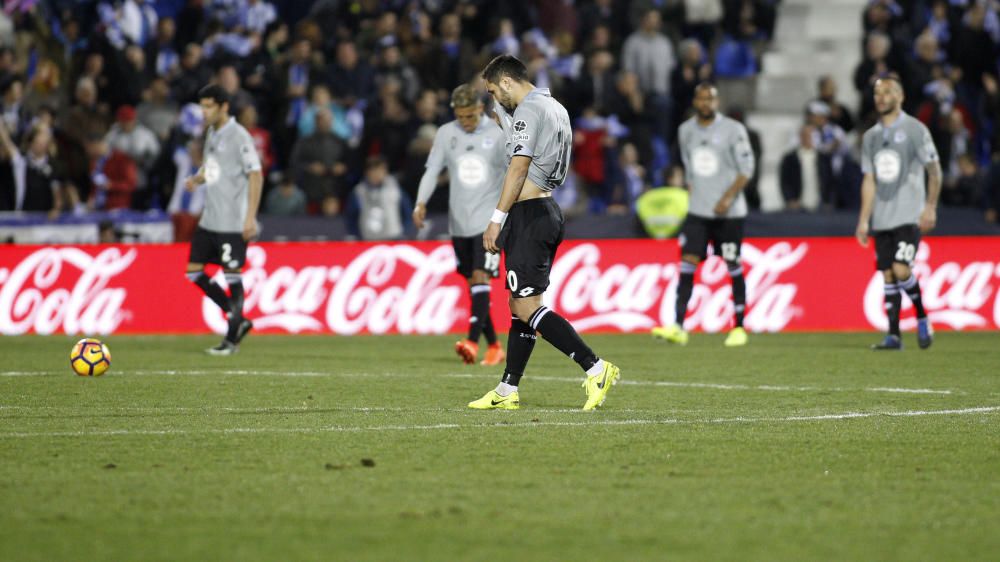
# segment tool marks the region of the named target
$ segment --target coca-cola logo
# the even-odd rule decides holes
[[[82,250],[70,247],[39,249],[12,268],[0,267],[0,333],[11,335],[29,333],[50,334],[61,330],[68,334],[108,334],[114,332],[123,319],[122,305],[127,295],[126,289],[107,287],[111,279],[128,268],[136,257],[137,250],[110,247],[93,256]],[[66,279],[71,279],[72,287],[64,287]]]
[[[994,285],[995,279],[1000,277],[1000,262],[980,261],[963,264],[948,260],[933,268],[928,263],[932,251],[927,243],[921,242],[916,255],[913,270],[920,283],[922,302],[933,325],[946,326],[956,330],[988,327],[988,318],[982,313],[985,306],[994,298],[993,315],[994,325],[1000,325],[1000,293]],[[864,298],[864,311],[866,319],[875,329],[886,330],[889,324],[883,307],[884,299],[884,281],[882,272],[874,272],[866,288]],[[901,321],[901,329],[910,330],[916,328],[916,318],[907,314]],[[912,304],[904,295],[902,311],[912,308]]]
[[[573,318],[574,325],[581,330],[612,328],[623,331],[647,329],[657,325],[674,323],[674,308],[679,272],[676,263],[649,262],[633,265],[615,264],[603,269],[599,266],[602,256],[598,244],[581,244],[568,251],[553,264],[550,289],[545,294],[546,303]],[[746,273],[748,313],[744,322],[748,329],[759,332],[782,330],[800,311],[794,304],[797,288],[793,283],[779,283],[780,275],[796,266],[808,252],[808,244],[779,242],[762,251],[751,244],[743,244],[743,259]],[[705,261],[701,270],[701,282],[695,286],[688,307],[689,315],[685,321],[685,328],[716,332],[728,328],[733,312],[730,284],[725,262],[714,257]]]
[[[284,265],[267,272],[268,253],[261,245],[248,248],[246,271],[243,276],[246,293],[244,311],[259,329],[278,329],[292,333],[327,330],[346,335],[364,332],[379,334],[394,330],[403,333],[437,334],[448,332],[464,312],[458,306],[464,292],[461,286],[443,284],[445,277],[454,273],[454,252],[450,246],[440,246],[426,253],[408,244],[372,246],[345,264],[307,266],[299,269]],[[206,324],[218,334],[226,331],[226,321],[219,309],[207,297],[203,300],[202,313]]]

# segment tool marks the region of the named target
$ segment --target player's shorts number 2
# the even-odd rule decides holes
[[[738,244],[730,242],[721,244],[721,251],[723,260],[728,261],[735,261],[738,257]]]
[[[221,245],[222,249],[221,260],[225,265],[226,264],[231,261],[232,257],[232,245],[229,243],[225,243]]]

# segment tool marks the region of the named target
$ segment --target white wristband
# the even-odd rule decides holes
[[[495,209],[491,218],[489,222],[500,224],[502,224],[508,214],[507,212],[504,212],[498,209]]]

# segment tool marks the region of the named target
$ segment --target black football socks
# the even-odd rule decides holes
[[[884,287],[885,309],[889,323],[889,334],[900,337],[900,311],[902,300],[898,285],[895,283],[886,282]]]
[[[239,326],[243,319],[242,313],[244,301],[244,288],[242,282],[242,277],[240,273],[226,273],[225,277],[230,289],[231,297],[231,305],[227,335],[225,339],[230,342],[236,343]]]
[[[534,329],[516,317],[513,317],[508,338],[506,364],[501,382],[516,388],[522,376],[526,365],[534,347],[537,338]]]
[[[746,283],[743,274],[743,269],[742,265],[738,263],[728,269],[732,285],[732,296],[734,305],[735,321],[735,326],[739,328],[743,328],[746,298]]]
[[[484,332],[485,324],[489,319],[490,293],[490,285],[484,284],[475,284],[470,287],[471,307],[471,312],[469,323],[468,340],[474,342],[478,342],[480,335]]]
[[[693,290],[694,275],[698,265],[684,261],[680,261],[680,278],[677,290],[675,306],[675,323],[680,326],[683,326],[688,304]]]
[[[926,318],[926,312],[922,303],[921,290],[915,275],[911,274],[909,278],[903,281],[899,281],[897,285],[899,289],[906,293],[916,310],[916,314],[917,318]]]
[[[589,348],[569,322],[549,308],[542,306],[534,312],[530,318],[530,327],[536,330],[551,344],[579,364],[584,371],[588,371],[597,363],[598,359],[594,352]]]
[[[212,280],[202,271],[187,272],[187,277],[195,284],[215,303],[225,312],[229,314],[231,305],[230,300],[220,286]]]

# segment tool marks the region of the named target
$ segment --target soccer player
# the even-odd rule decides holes
[[[864,174],[861,190],[862,198],[856,237],[862,246],[867,246],[869,235],[874,238],[877,269],[883,272],[885,308],[889,323],[889,330],[883,341],[872,346],[875,350],[902,350],[899,325],[902,293],[906,293],[916,310],[918,346],[924,350],[932,344],[932,329],[922,302],[920,288],[911,268],[919,243],[921,233],[929,232],[936,224],[936,207],[941,187],[941,169],[938,155],[929,130],[919,121],[901,110],[904,95],[900,79],[894,74],[877,80],[874,90],[874,103],[880,117],[878,122],[864,134],[862,145],[862,170]],[[928,182],[925,194],[925,170]]]
[[[536,88],[529,82],[525,65],[514,56],[502,55],[493,59],[482,72],[488,90],[495,101],[497,118],[507,137],[506,148],[509,161],[500,197],[483,237],[484,248],[493,255],[504,249],[512,323],[508,338],[506,366],[499,386],[467,405],[475,409],[519,409],[518,385],[536,340],[536,331],[558,349],[577,362],[587,375],[583,383],[587,397],[583,410],[592,410],[601,405],[620,373],[618,367],[599,358],[584,342],[568,321],[542,304],[542,296],[549,284],[549,275],[556,251],[564,236],[564,220],[560,209],[551,196],[552,190],[563,184],[568,169],[573,136],[568,115],[564,107],[552,97],[548,89]]]
[[[452,93],[451,103],[456,119],[438,128],[420,183],[413,218],[416,228],[423,228],[426,215],[426,205],[434,191],[442,168],[447,167],[449,174],[449,228],[457,261],[457,270],[467,280],[472,302],[467,339],[456,342],[455,350],[465,363],[472,364],[477,360],[479,335],[485,336],[489,346],[481,365],[499,365],[506,357],[498,341],[490,315],[490,280],[498,276],[499,255],[486,252],[482,243],[483,230],[500,195],[506,163],[503,131],[483,111],[484,107],[477,92],[470,84],[458,86]]]
[[[258,232],[256,217],[262,190],[261,163],[252,137],[229,113],[229,97],[219,85],[208,85],[197,94],[208,128],[203,149],[203,162],[197,173],[186,181],[186,188],[193,191],[198,185],[205,184],[205,198],[204,209],[191,243],[186,276],[228,315],[228,332],[220,344],[205,351],[213,355],[230,355],[238,351],[238,345],[252,327],[252,323],[243,317],[244,291],[241,274],[248,243]],[[229,295],[204,272],[206,262],[222,266],[230,291]]]
[[[743,327],[746,298],[746,288],[740,256],[747,206],[743,190],[754,173],[755,162],[747,131],[742,124],[718,112],[719,99],[716,87],[708,82],[696,86],[693,102],[695,115],[679,126],[678,139],[690,194],[689,211],[679,238],[681,248],[680,275],[675,304],[675,324],[653,328],[652,335],[683,346],[688,342],[689,337],[683,326],[698,264],[706,258],[708,245],[712,243],[715,253],[725,261],[731,280],[736,325],[729,333],[724,343],[728,347],[747,345],[748,337]]]

